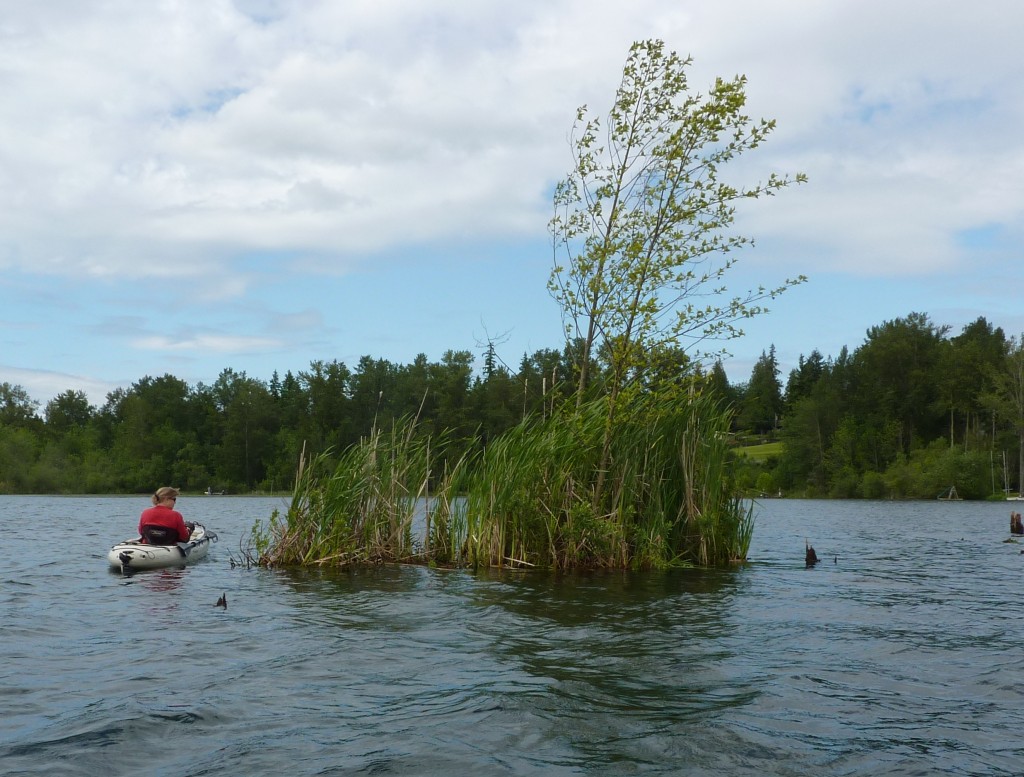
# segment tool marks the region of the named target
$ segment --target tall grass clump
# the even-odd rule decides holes
[[[430,439],[416,436],[416,419],[404,419],[395,422],[387,433],[375,428],[367,438],[345,450],[333,465],[327,452],[301,460],[290,507],[283,515],[275,511],[267,525],[257,524],[252,530],[251,545],[256,562],[264,566],[331,565],[412,561],[429,551],[414,540],[412,528],[417,509],[421,510],[428,494],[431,463]],[[431,516],[428,508],[426,519],[429,527]]]
[[[415,419],[395,423],[387,434],[376,429],[368,438],[343,452],[334,465],[325,453],[301,464],[290,509],[253,528],[249,558],[264,566],[343,565],[391,562],[412,562],[494,567],[595,568],[655,568],[721,565],[746,558],[752,531],[752,508],[738,500],[727,464],[728,415],[707,395],[642,395],[609,426],[607,398],[564,407],[546,418],[528,419],[475,453],[452,459],[437,454],[448,446],[417,436]]]
[[[727,465],[728,416],[707,396],[644,396],[619,416],[609,435],[606,399],[598,399],[575,408],[566,408],[544,421],[527,421],[490,444],[477,465],[465,470],[455,487],[465,493],[461,523],[465,530],[464,559],[471,565],[506,566],[653,568],[693,565],[712,566],[746,558],[752,531],[752,512],[735,495]],[[602,474],[600,461],[608,461]]]

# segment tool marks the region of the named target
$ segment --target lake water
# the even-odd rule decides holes
[[[106,569],[108,547],[132,534],[145,498],[0,497],[0,773],[7,775],[501,775],[1020,775],[1024,770],[1024,622],[1020,607],[1024,544],[1008,543],[1007,504],[768,501],[760,504],[750,563],[732,570],[639,574],[477,573],[391,566],[347,573],[294,573],[232,567],[228,560],[253,523],[285,503],[277,498],[185,497],[178,509],[220,534],[207,559],[187,568],[121,576]],[[814,569],[804,569],[805,537],[824,561]],[[80,535],[72,553],[62,539],[68,532]],[[227,610],[214,604],[226,592]]]

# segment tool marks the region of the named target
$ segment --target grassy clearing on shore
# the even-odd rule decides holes
[[[763,461],[771,457],[781,455],[783,450],[783,442],[773,442],[749,446],[738,447],[734,449],[737,454],[754,460]]]

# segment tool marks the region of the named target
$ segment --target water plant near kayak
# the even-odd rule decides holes
[[[658,568],[687,565],[714,566],[746,558],[753,522],[751,507],[733,496],[732,480],[726,468],[728,417],[710,397],[695,393],[687,397],[650,395],[639,400],[613,430],[608,469],[599,472],[597,466],[605,455],[605,411],[603,398],[577,407],[568,405],[548,418],[528,420],[490,443],[483,452],[447,463],[431,454],[429,440],[415,437],[415,420],[397,424],[387,433],[375,431],[366,440],[344,452],[332,469],[326,456],[315,457],[300,469],[292,505],[283,515],[275,514],[267,526],[254,526],[251,555],[258,563],[270,566],[412,562],[478,567],[611,568]],[[424,516],[419,532],[412,530],[418,512]]]
[[[395,422],[388,431],[375,428],[367,438],[346,450],[335,460],[326,452],[300,461],[292,502],[284,515],[275,512],[265,527],[258,523],[253,529],[248,557],[260,564],[270,566],[329,564],[341,566],[350,564],[408,561],[421,556],[425,549],[413,539],[412,528],[414,516],[428,495],[431,455],[430,440],[415,436],[416,424],[414,418]]]

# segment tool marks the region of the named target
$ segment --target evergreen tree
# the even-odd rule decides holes
[[[780,372],[773,344],[767,353],[763,352],[753,367],[750,380],[747,386],[740,414],[740,424],[742,428],[748,429],[757,434],[769,434],[777,428],[779,419],[783,409],[782,388],[779,378]]]
[[[722,363],[721,359],[717,359],[714,363],[711,370],[706,377],[705,382],[706,390],[721,398],[723,402],[730,404],[735,400],[735,389],[730,385],[727,374]]]
[[[790,372],[785,391],[785,401],[784,405],[787,411],[793,407],[799,400],[810,395],[814,388],[825,372],[825,361],[818,350],[814,349],[806,360],[802,353],[798,360],[798,366]]]

